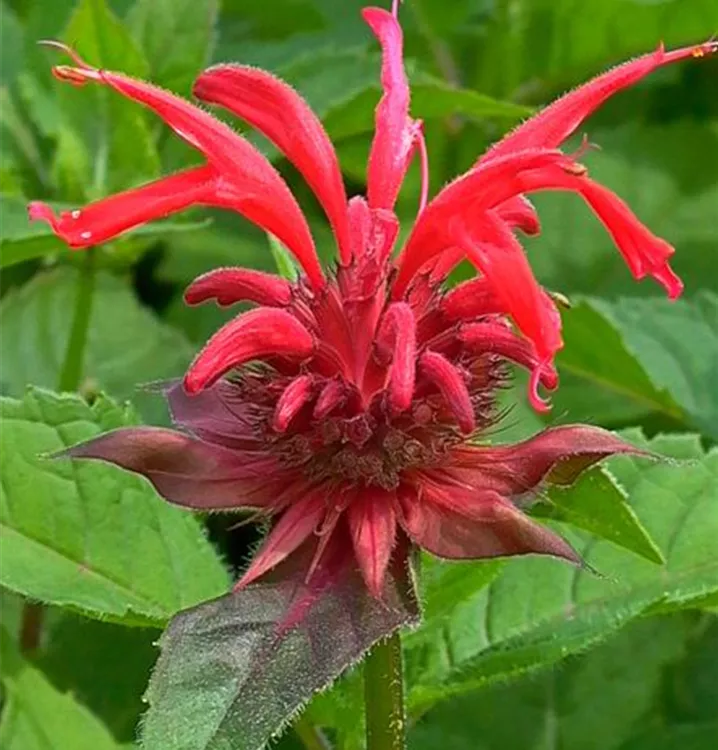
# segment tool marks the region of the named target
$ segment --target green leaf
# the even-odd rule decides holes
[[[704,452],[697,437],[686,436],[655,438],[648,446],[653,452],[681,459],[681,463],[655,462],[645,459],[616,458],[610,462],[610,471],[629,495],[631,506],[667,561],[660,567],[605,541],[565,533],[600,577],[587,570],[551,560],[524,558],[505,563],[502,573],[477,595],[459,602],[438,635],[431,634],[435,649],[430,653],[422,629],[406,638],[411,666],[416,647],[418,664],[410,668],[415,676],[408,698],[412,712],[421,713],[437,701],[546,666],[598,642],[658,602],[665,608],[679,608],[718,591],[718,561],[715,555],[715,539],[718,532],[718,451]]]
[[[602,539],[608,540],[657,564],[664,564],[665,560],[660,549],[656,545],[627,501],[625,493],[605,469],[598,468],[585,473],[569,488],[552,487],[549,491],[549,500],[552,507],[548,517],[587,531]]]
[[[101,750],[118,750],[119,746],[105,727],[70,694],[64,694],[56,690],[39,671],[22,658],[5,629],[0,627],[0,653],[2,657],[2,682],[5,693],[5,703],[0,724],[0,743],[5,750]]]
[[[2,22],[0,29],[0,83],[4,86],[10,85],[22,70],[23,62],[24,31],[19,19],[13,10],[4,0],[0,0],[0,15]]]
[[[157,656],[156,642],[161,632],[155,629],[130,627],[90,619],[53,608],[46,610],[41,646],[33,655],[33,659],[57,690],[71,694],[105,724],[118,741],[131,742],[135,736],[137,723],[145,707],[141,698]]]
[[[155,175],[159,169],[159,159],[143,107],[126,100],[117,93],[98,86],[86,86],[79,89],[65,86],[61,91],[64,119],[72,132],[73,154],[79,147],[90,157],[85,160],[88,167],[74,174],[75,155],[65,165],[69,182],[91,187],[90,197],[99,197],[116,190],[126,189]],[[125,25],[112,13],[105,0],[81,0],[71,17],[62,37],[90,64],[100,68],[118,71],[141,78],[147,78],[149,66]]]
[[[497,685],[436,707],[421,719],[409,735],[409,746],[415,750],[427,750],[440,747],[445,750],[552,750],[557,747],[578,750],[619,750],[627,739],[633,736],[636,726],[657,702],[665,669],[683,655],[688,638],[689,628],[685,616],[668,618],[655,618],[634,623],[604,645],[537,678],[519,681],[508,685]]]
[[[703,723],[667,726],[648,732],[641,736],[633,739],[621,747],[620,750],[678,750],[713,750],[718,732],[718,721],[707,721]]]
[[[715,371],[718,364],[718,295],[705,291],[690,300],[680,300],[671,304],[662,299],[623,299],[613,303],[595,299],[582,300],[578,306],[565,314],[565,349],[558,359],[559,369],[576,376],[576,381],[591,384],[599,397],[618,396],[633,407],[659,412],[701,428],[707,434],[718,436],[718,390],[715,386]],[[595,400],[584,392],[583,399],[590,406],[582,405],[577,388],[557,393],[556,403],[568,412],[571,419],[584,419],[589,408],[596,414]]]
[[[140,305],[127,284],[107,273],[98,273],[96,281],[84,365],[84,387],[94,390],[100,388],[121,399],[135,394],[137,387],[150,382],[180,376],[193,355],[192,348],[181,334],[160,322],[153,313]],[[51,388],[57,383],[69,335],[77,285],[77,271],[68,267],[35,276],[27,285],[6,295],[0,304],[0,354],[3,360],[2,383],[5,394],[20,396],[28,383]],[[157,422],[166,419],[166,410],[160,394],[137,394],[143,416],[149,421]]]
[[[136,0],[128,17],[128,24],[150,64],[150,77],[154,83],[175,92],[188,96],[194,79],[208,62],[214,38],[218,9],[218,0],[205,0],[201,3],[194,0]]]
[[[108,430],[132,423],[130,412],[102,396],[90,407],[76,395],[58,395],[38,389],[29,391],[21,401],[7,398],[0,400],[3,421],[0,475],[2,480],[0,584],[31,598],[78,609],[96,617],[111,617],[125,621],[160,625],[179,610],[223,593],[228,585],[226,572],[193,516],[163,502],[145,480],[106,465],[77,461],[48,459],[48,455]]]

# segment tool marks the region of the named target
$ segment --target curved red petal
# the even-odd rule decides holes
[[[218,104],[249,123],[274,143],[307,180],[325,210],[336,235],[341,260],[346,263],[350,258],[349,237],[346,194],[335,150],[321,122],[301,96],[290,86],[266,71],[242,65],[221,64],[204,71],[195,82],[192,93],[200,100],[212,104]]]
[[[286,311],[272,308],[258,308],[242,314],[223,326],[208,342],[192,363],[184,378],[184,386],[189,393],[196,393],[209,386],[229,370],[252,360],[277,356],[304,359],[310,356],[314,349],[314,339],[307,329]]]
[[[229,306],[242,301],[253,302],[264,306],[283,307],[290,304],[292,297],[292,286],[288,281],[275,275],[245,268],[220,268],[208,272],[195,279],[185,290],[184,299],[187,304],[194,305],[213,299],[221,306]]]
[[[701,45],[682,48],[666,53],[662,45],[655,51],[619,65],[596,77],[560,98],[515,129],[492,147],[477,163],[482,163],[488,160],[505,155],[513,151],[535,148],[556,148],[575,131],[583,121],[612,95],[636,83],[661,66],[693,57],[702,57],[716,52],[718,45],[714,40]]]
[[[464,512],[460,512],[433,501],[431,492],[419,486],[417,493],[404,493],[400,522],[408,535],[417,545],[439,557],[449,559],[480,559],[531,554],[546,555],[563,559],[579,565],[581,558],[566,541],[547,528],[531,520],[507,500],[496,493],[488,491],[468,491],[464,493]],[[453,494],[458,491],[452,487]]]
[[[178,173],[98,201],[79,209],[60,212],[57,217],[47,204],[40,202],[31,202],[28,207],[29,219],[42,220],[50,224],[55,234],[72,248],[85,248],[103,243],[126,231],[152,220],[164,217],[197,204],[212,204],[216,191],[217,174],[210,166],[205,165],[186,170]]]
[[[378,8],[365,8],[361,14],[379,41],[382,48],[382,66],[381,79],[383,95],[376,109],[376,128],[369,158],[368,173],[368,200],[372,208],[393,209],[417,142],[419,125],[409,117],[410,91],[403,63],[403,33],[397,19],[388,11]]]
[[[449,291],[442,299],[440,305],[442,311],[450,321],[465,320],[491,314],[496,314],[504,312],[502,305],[488,280],[484,277],[476,277],[460,284]]]
[[[86,67],[57,66],[53,71],[58,78],[77,84],[95,82],[109,86],[124,96],[154,111],[187,143],[203,153],[221,179],[217,186],[216,205],[234,209],[282,241],[295,256],[315,288],[320,289],[324,284],[324,278],[307,221],[287,185],[265,157],[253,146],[237,134],[228,126],[189,102],[151,84],[118,73]]]
[[[384,581],[396,538],[396,498],[394,494],[379,488],[368,487],[358,492],[347,509],[347,517],[355,554],[365,582],[372,596],[379,598],[384,587]]]
[[[419,357],[419,369],[422,375],[437,387],[455,416],[462,432],[466,434],[472,433],[476,427],[473,407],[467,385],[460,371],[448,360],[440,354],[427,350]]]
[[[540,234],[541,225],[538,216],[534,207],[528,199],[521,195],[510,199],[499,205],[496,210],[500,218],[504,221],[511,227],[521,230],[525,235],[534,236]]]
[[[347,390],[345,382],[341,379],[331,379],[325,384],[318,397],[313,411],[313,415],[315,419],[321,420],[328,416],[331,412],[346,400],[347,396]]]

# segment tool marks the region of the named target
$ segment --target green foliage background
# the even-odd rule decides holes
[[[196,72],[211,61],[236,60],[266,67],[294,84],[316,109],[336,142],[350,194],[362,191],[379,81],[377,48],[359,16],[359,0],[0,0],[0,205],[2,450],[0,472],[2,714],[0,744],[8,750],[99,750],[132,746],[160,630],[177,611],[226,591],[229,564],[240,564],[252,539],[203,522],[162,504],[147,484],[106,467],[60,465],[42,456],[105,429],[139,420],[159,425],[168,419],[159,398],[136,385],[180,375],[198,346],[233,312],[183,306],[182,289],[196,274],[223,264],[272,269],[276,261],[265,237],[235,216],[199,211],[149,226],[93,252],[96,275],[80,396],[51,393],[58,388],[85,256],[68,252],[43,225],[27,223],[24,205],[32,198],[72,207],[185,166],[198,159],[143,110],[103,91],[62,86],[48,72],[59,53],[36,47],[37,39],[61,38],[94,64],[140,76],[187,96]],[[625,197],[642,220],[677,247],[675,267],[687,284],[684,299],[670,305],[650,282],[634,283],[606,234],[576,197],[551,194],[535,197],[543,222],[543,236],[527,241],[527,251],[542,283],[573,300],[564,320],[566,347],[558,359],[562,380],[549,422],[585,421],[619,430],[676,462],[617,459],[566,494],[547,497],[537,511],[567,533],[602,577],[544,559],[447,566],[427,559],[422,569],[426,624],[405,637],[411,749],[416,750],[708,750],[718,735],[718,325],[718,59],[661,70],[638,87],[613,99],[582,128],[601,149],[585,157],[593,175]],[[697,43],[718,32],[718,2],[710,0],[406,0],[402,8],[415,115],[426,120],[433,191],[470,165],[486,146],[540,105],[606,67],[656,47]],[[356,669],[310,704],[307,716],[344,750],[362,748],[361,683]],[[21,596],[49,603],[41,645],[31,656],[18,653]],[[308,190],[280,157],[257,139],[292,185],[305,208],[325,260],[335,253],[330,234]],[[525,405],[520,381],[505,397],[514,408],[495,440],[513,440],[543,426]],[[412,168],[397,208],[405,230],[415,216],[419,173]],[[202,748],[190,735],[149,750]],[[280,742],[283,748],[301,747],[291,731]]]

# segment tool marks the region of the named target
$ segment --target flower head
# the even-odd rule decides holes
[[[338,571],[357,565],[370,595],[380,599],[400,575],[408,550],[415,545],[444,558],[479,558],[534,553],[578,561],[577,553],[559,536],[525,516],[520,507],[546,483],[570,484],[582,470],[605,457],[636,450],[602,429],[578,425],[550,429],[518,445],[493,447],[475,442],[498,418],[495,396],[508,377],[507,362],[530,371],[530,399],[537,410],[547,408],[538,391],[558,386],[554,358],[561,346],[560,319],[552,297],[536,282],[515,232],[538,233],[538,218],[526,195],[543,189],[578,192],[605,225],[636,279],[650,274],[675,298],[682,286],[667,264],[674,249],[650,232],[614,193],[590,179],[584,166],[558,147],[603,100],[665,64],[717,51],[715,42],[665,53],[662,48],[609,71],[558,100],[494,145],[472,168],[426,202],[427,161],[421,123],[410,116],[410,91],[402,60],[402,34],[395,11],[367,8],[362,15],[382,47],[382,97],[376,111],[376,129],[368,162],[367,197],[347,198],[335,151],[318,118],[294,90],[267,72],[242,65],[217,65],[200,74],[192,91],[201,102],[221,106],[259,130],[293,163],[316,194],[336,237],[339,260],[331,273],[321,268],[307,221],[283,179],[252,145],[205,111],[161,89],[114,72],[95,69],[74,56],[75,66],[56,66],[54,76],[75,85],[102,84],[156,112],[184,140],[205,156],[205,164],[58,216],[42,203],[30,204],[30,217],[46,220],[71,247],[93,246],[147,221],[199,204],[234,210],[281,240],[303,271],[297,282],[242,268],[219,268],[195,280],[185,292],[186,303],[255,304],[222,327],[201,350],[182,381],[168,388],[167,396],[178,431],[148,428],[118,430],[69,450],[71,456],[106,460],[146,476],[169,502],[202,510],[250,509],[275,523],[238,585],[242,589],[296,556],[305,583],[321,588]],[[419,214],[400,253],[395,253],[399,222],[393,210],[407,169],[417,154],[425,181]],[[448,291],[443,284],[454,267],[467,258],[480,275]]]

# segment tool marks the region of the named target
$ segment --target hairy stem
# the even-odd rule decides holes
[[[92,251],[88,251],[79,273],[72,322],[58,381],[58,391],[76,391],[80,385],[83,369],[84,356],[92,307],[92,302],[95,280]],[[20,631],[20,647],[25,652],[35,651],[40,643],[45,609],[41,603],[26,601],[23,607]]]
[[[403,676],[402,653],[400,636],[397,631],[387,639],[377,644],[368,655],[364,667],[367,750],[405,750],[405,713],[403,689]]]
[[[331,746],[327,739],[319,728],[313,725],[311,721],[304,716],[301,716],[292,724],[294,731],[300,740],[305,750],[331,750]]]

